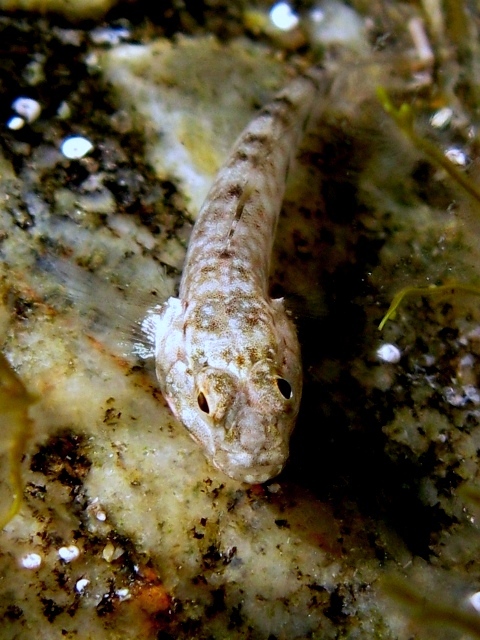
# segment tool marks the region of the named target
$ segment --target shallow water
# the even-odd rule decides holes
[[[265,486],[244,487],[213,469],[171,414],[157,389],[151,364],[135,356],[136,324],[149,308],[174,293],[196,211],[228,147],[255,112],[294,71],[294,64],[311,62],[318,43],[304,35],[303,48],[292,54],[294,36],[251,32],[233,8],[220,21],[207,9],[203,28],[194,25],[181,37],[165,37],[167,22],[121,23],[127,43],[98,44],[85,29],[30,17],[3,17],[3,43],[17,53],[0,64],[5,106],[21,93],[34,97],[43,108],[39,119],[18,130],[4,129],[2,136],[0,215],[3,353],[37,401],[30,411],[34,429],[23,462],[25,497],[21,510],[1,534],[0,611],[5,621],[0,637],[194,638],[422,638],[431,633],[402,615],[397,602],[385,599],[378,580],[393,573],[406,576],[434,601],[439,585],[459,608],[478,587],[478,533],[473,510],[458,497],[460,487],[477,483],[480,444],[478,374],[478,299],[471,294],[407,298],[381,334],[377,327],[393,296],[404,286],[477,281],[476,203],[409,141],[383,110],[374,91],[380,83],[397,103],[413,103],[418,131],[442,148],[460,147],[472,161],[469,170],[475,180],[474,103],[463,85],[455,91],[442,83],[414,46],[408,21],[417,17],[413,7],[392,3],[366,17],[363,54],[330,45],[327,57],[337,77],[332,91],[311,123],[288,185],[274,259],[272,292],[287,297],[297,318],[304,357],[305,395],[288,465],[282,475]],[[449,45],[439,67],[452,74],[458,62],[453,33],[440,34],[429,26],[434,53]],[[71,135],[85,136],[94,149],[75,161],[61,155],[61,142]],[[444,130],[431,127],[429,117],[447,104],[456,115]],[[378,359],[377,350],[388,343],[398,350],[393,362]],[[34,83],[25,69],[39,59],[42,73]],[[55,258],[74,264],[74,270],[55,274]]]

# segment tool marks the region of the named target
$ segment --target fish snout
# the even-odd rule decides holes
[[[287,458],[282,455],[272,456],[270,451],[268,457],[264,456],[254,459],[250,456],[243,454],[235,454],[222,451],[218,451],[212,460],[214,466],[233,479],[239,482],[250,484],[261,484],[278,475],[282,470],[285,464]]]
[[[213,458],[213,464],[227,475],[233,479],[251,484],[263,483],[279,474],[285,465],[289,454],[288,437],[283,437],[277,426],[258,416],[244,414],[240,419],[231,424],[225,438],[218,442]]]

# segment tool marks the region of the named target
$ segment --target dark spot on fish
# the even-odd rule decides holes
[[[215,265],[211,264],[204,264],[200,269],[200,274],[204,274],[206,275],[216,271],[217,269],[217,267]]]
[[[243,355],[242,354],[238,354],[235,361],[236,361],[237,366],[240,367],[244,366],[245,362],[245,359]]]
[[[296,109],[296,104],[286,95],[279,95],[272,100],[271,104],[274,104],[283,105],[291,109]]]
[[[227,195],[232,198],[238,198],[242,195],[243,191],[243,186],[237,183],[229,186],[227,191]]]
[[[271,142],[271,137],[265,134],[258,134],[251,132],[245,135],[243,139],[244,144],[250,145],[251,144],[266,145]]]
[[[229,165],[235,164],[238,160],[240,162],[244,162],[248,160],[249,156],[246,152],[240,149],[235,152],[235,153],[232,158],[232,160]]]
[[[259,117],[267,117],[278,120],[284,127],[289,126],[292,120],[292,110],[296,110],[296,106],[292,101],[285,97],[278,97],[275,101],[261,109],[259,113]],[[285,108],[286,105],[288,109]]]

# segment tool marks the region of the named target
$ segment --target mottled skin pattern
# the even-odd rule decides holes
[[[246,483],[262,483],[278,474],[287,460],[290,436],[295,424],[301,396],[302,378],[300,351],[294,325],[285,311],[282,299],[270,299],[267,288],[271,253],[290,162],[295,152],[313,103],[325,83],[323,71],[315,68],[294,80],[265,107],[241,134],[224,166],[220,171],[199,213],[190,241],[178,298],[169,298],[153,315],[156,371],[161,389],[172,411],[203,448],[208,459],[230,477]]]

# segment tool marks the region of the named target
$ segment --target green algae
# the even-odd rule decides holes
[[[480,188],[462,172],[457,168],[455,164],[448,159],[436,145],[417,133],[415,129],[415,120],[414,113],[410,106],[403,102],[398,109],[394,106],[384,87],[377,87],[377,96],[380,101],[385,112],[390,115],[399,128],[410,140],[418,150],[422,152],[434,163],[446,171],[454,180],[458,184],[472,197],[480,204]]]
[[[441,168],[471,197],[480,204],[480,188],[452,163],[436,145],[415,131],[415,115],[409,104],[403,103],[398,108],[394,106],[384,87],[377,87],[377,96],[380,101],[385,112],[390,115],[398,127],[407,137],[419,151],[424,153],[433,164]],[[406,286],[395,295],[386,313],[377,327],[382,330],[388,320],[393,318],[404,298],[414,296],[426,297],[450,295],[456,292],[461,292],[480,295],[480,288],[470,283],[460,283],[456,282],[441,285],[419,286]]]
[[[480,288],[472,284],[466,283],[452,283],[441,285],[432,285],[424,287],[418,286],[407,286],[400,290],[394,297],[387,311],[378,326],[379,330],[383,329],[388,320],[393,319],[398,309],[404,298],[414,296],[426,297],[437,296],[453,295],[457,292],[469,293],[475,295],[480,295]]]
[[[0,530],[4,528],[19,511],[22,499],[23,487],[21,464],[27,442],[32,430],[31,423],[28,413],[29,407],[36,400],[26,389],[21,380],[11,367],[4,355],[0,353],[0,428],[2,435],[0,443],[0,455],[5,456],[7,460],[6,471],[1,480],[8,484],[8,493],[11,501],[9,506],[0,509]]]

